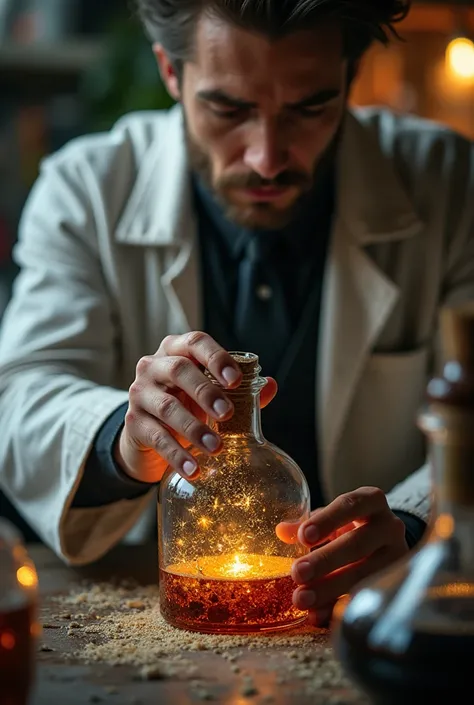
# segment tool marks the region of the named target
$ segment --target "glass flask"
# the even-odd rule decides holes
[[[461,693],[472,692],[472,673],[474,654],[474,303],[463,307],[444,309],[441,314],[441,330],[446,362],[442,374],[429,383],[426,407],[420,412],[418,424],[427,436],[432,474],[432,509],[429,526],[421,543],[403,559],[387,570],[361,583],[336,606],[333,622],[334,649],[349,673],[375,702],[387,705],[435,703],[447,702],[449,698],[462,702]]]
[[[257,355],[249,353],[230,353],[242,369],[243,379],[238,389],[225,391],[236,407],[232,418],[224,423],[208,418],[207,423],[222,437],[222,450],[218,456],[209,456],[198,450],[192,451],[201,471],[196,480],[190,481],[169,469],[160,484],[158,511],[159,535],[160,601],[162,614],[170,624],[189,630],[211,633],[242,633],[289,628],[304,621],[307,615],[292,605],[292,596],[295,586],[289,573],[294,560],[308,551],[298,543],[285,543],[276,535],[279,522],[299,522],[309,517],[310,501],[307,482],[298,465],[284,452],[268,442],[262,435],[260,411],[260,392],[267,381],[259,376],[260,368]]]
[[[37,620],[37,588],[38,582],[35,568],[23,545],[19,534],[9,522],[0,518],[0,699],[1,705],[27,705],[34,679],[34,671],[36,647],[36,640],[40,630]]]

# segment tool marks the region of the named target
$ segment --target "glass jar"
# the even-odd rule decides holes
[[[419,546],[391,568],[363,582],[336,606],[333,623],[334,645],[348,672],[375,701],[388,705],[447,702],[449,698],[462,703],[461,694],[472,691],[472,669],[474,650],[474,304],[456,309],[444,309],[441,320],[443,341],[447,359],[442,376],[432,380],[428,387],[428,405],[419,415],[419,425],[428,437],[432,470],[433,502],[432,516],[425,538]]]
[[[258,356],[248,353],[231,353],[242,370],[243,378],[239,388],[226,392],[236,408],[231,419],[222,423],[209,418],[206,423],[222,438],[222,450],[218,456],[209,456],[198,450],[192,452],[200,468],[199,478],[190,482],[173,470],[167,471],[160,485],[158,512],[159,532],[160,598],[162,615],[170,624],[186,629],[211,633],[240,633],[289,628],[304,621],[307,614],[293,607],[292,596],[295,586],[289,574],[294,560],[308,551],[298,543],[285,543],[277,536],[277,526],[282,522],[299,522],[309,517],[310,503],[308,486],[302,471],[288,455],[265,440],[262,434],[260,412],[260,392],[267,381],[259,376]]]
[[[33,685],[36,647],[36,640],[40,629],[37,620],[37,590],[38,582],[35,568],[23,545],[19,534],[10,522],[0,519],[0,701],[2,705],[26,705]]]

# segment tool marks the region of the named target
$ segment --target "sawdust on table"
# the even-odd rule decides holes
[[[157,679],[174,677],[192,680],[198,676],[196,664],[186,657],[186,652],[211,651],[227,660],[233,673],[241,673],[237,662],[246,650],[265,650],[269,659],[274,658],[278,684],[301,681],[307,694],[317,693],[324,689],[343,689],[350,686],[328,642],[328,631],[302,626],[289,631],[246,635],[216,635],[195,633],[174,628],[163,619],[159,610],[159,592],[157,586],[139,586],[131,581],[116,583],[104,583],[82,586],[65,595],[55,596],[50,600],[57,608],[57,614],[48,614],[49,628],[61,625],[73,639],[81,637],[71,655],[87,663],[105,663],[113,666],[126,665],[137,668],[138,677],[145,679]],[[242,689],[249,693],[254,687],[245,680]],[[344,702],[359,703],[358,698]],[[282,667],[282,652],[286,666]],[[338,698],[327,701],[336,703]],[[248,677],[243,671],[242,678]]]

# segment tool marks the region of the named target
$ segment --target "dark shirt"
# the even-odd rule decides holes
[[[266,331],[260,338],[260,346],[249,351],[259,354],[263,375],[276,377],[279,387],[278,395],[262,413],[262,428],[265,437],[290,455],[302,469],[308,481],[313,509],[324,503],[324,497],[319,480],[315,409],[316,373],[320,303],[326,255],[334,209],[334,181],[332,170],[318,189],[308,194],[291,225],[277,231],[250,231],[230,222],[212,196],[199,183],[195,183],[195,206],[198,216],[202,258],[205,330],[228,350],[241,350],[242,346],[233,324],[237,314],[239,265],[245,256],[245,247],[251,238],[262,237],[266,247],[266,261],[276,274],[273,278],[274,282],[281,285],[288,312],[289,325],[280,324],[275,331]],[[277,342],[282,350],[281,356],[274,356],[273,351]],[[254,282],[256,288],[267,283],[263,280]],[[282,330],[287,330],[286,340],[282,341]],[[271,300],[265,305],[272,306]]]
[[[276,377],[280,392],[262,414],[262,426],[265,437],[288,453],[300,465],[309,483],[313,508],[326,502],[319,480],[315,398],[319,319],[325,262],[335,204],[333,171],[305,199],[294,221],[284,229],[262,233],[247,230],[229,221],[212,196],[198,181],[193,181],[202,269],[204,329],[227,350],[242,349],[233,327],[238,290],[238,271],[249,237],[264,237],[269,243],[269,258],[281,284],[288,307],[291,323],[281,360],[273,368],[266,366],[262,374]],[[145,493],[149,486],[129,478],[116,464],[112,455],[112,449],[123,425],[128,404],[124,404],[104,424],[99,432],[85,467],[84,476],[73,503],[75,507],[99,506],[123,499],[134,499]],[[406,526],[407,541],[411,547],[418,541],[425,529],[424,521],[404,512],[398,512]],[[259,354],[262,361],[272,359],[268,350],[252,350]],[[270,335],[267,344],[273,345]]]

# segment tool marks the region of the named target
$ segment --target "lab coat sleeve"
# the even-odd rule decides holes
[[[85,463],[97,433],[106,419],[129,398],[127,390],[115,388],[117,353],[114,301],[101,268],[98,246],[96,212],[91,205],[100,195],[88,163],[55,155],[43,163],[42,172],[31,193],[23,214],[14,257],[21,269],[2,326],[0,342],[0,485],[6,495],[46,543],[69,564],[85,564],[96,560],[111,548],[136,522],[153,494],[93,508],[71,508],[72,502],[81,480]]]

